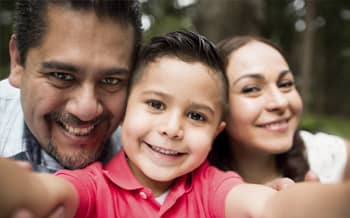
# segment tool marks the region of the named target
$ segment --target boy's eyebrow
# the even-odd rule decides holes
[[[77,72],[84,71],[71,64],[66,63],[62,62],[54,61],[47,61],[49,62],[45,62],[41,63],[41,67],[44,68],[55,69],[59,69],[65,71],[73,72]],[[99,69],[99,73],[108,75],[123,74],[129,74],[129,69],[125,68],[108,68],[100,70]]]
[[[216,114],[215,113],[214,109],[209,106],[208,105],[194,102],[192,102],[191,105],[192,108],[203,110],[207,111],[212,115]]]
[[[199,109],[208,111],[211,115],[214,115],[215,113],[214,109],[209,106],[205,104],[194,102],[192,101],[190,105],[191,105],[191,108]],[[153,90],[148,90],[143,93],[144,94],[151,94],[158,95],[165,98],[169,98],[169,96],[165,93]]]

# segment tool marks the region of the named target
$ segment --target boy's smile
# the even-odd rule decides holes
[[[142,78],[134,84],[131,90],[125,117],[122,127],[122,143],[130,165],[136,176],[144,185],[155,187],[160,186],[157,190],[162,189],[160,184],[168,186],[178,177],[186,174],[197,168],[206,158],[214,138],[222,129],[225,124],[221,121],[222,113],[222,96],[219,79],[215,75],[208,67],[198,62],[185,62],[175,57],[164,56],[146,65],[142,70]]]

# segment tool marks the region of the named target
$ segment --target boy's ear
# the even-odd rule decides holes
[[[16,37],[14,33],[11,37],[9,44],[9,48],[10,58],[11,62],[10,69],[9,81],[11,85],[15,87],[20,88],[22,75],[24,71],[24,66],[21,65],[20,56],[19,51],[16,44]]]
[[[215,137],[221,132],[223,131],[226,126],[226,122],[222,121],[221,121],[217,128],[215,135]]]

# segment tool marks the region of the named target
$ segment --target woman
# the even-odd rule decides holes
[[[346,163],[348,154],[348,144],[341,138],[322,133],[314,134],[304,131],[299,131],[298,127],[302,109],[302,101],[295,85],[293,74],[279,49],[268,40],[250,36],[242,36],[228,39],[219,43],[218,47],[224,61],[230,85],[230,95],[229,112],[227,118],[227,127],[225,132],[219,135],[209,156],[211,163],[224,170],[236,170],[248,182],[262,184],[280,177],[288,177],[296,181],[304,181],[313,172],[317,174],[321,182],[327,183],[341,181]]]

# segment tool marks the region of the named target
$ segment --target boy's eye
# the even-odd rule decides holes
[[[104,84],[109,85],[118,85],[120,83],[120,79],[118,78],[110,77],[108,77],[103,79],[100,81]]]
[[[189,112],[187,116],[191,119],[197,121],[206,121],[207,119],[203,114],[196,112]]]
[[[50,73],[51,76],[57,79],[65,81],[70,81],[74,80],[74,78],[71,74],[59,72],[54,72]]]
[[[146,102],[148,106],[149,106],[154,109],[159,110],[164,110],[165,108],[165,103],[164,105],[161,101],[155,100],[150,100]]]

